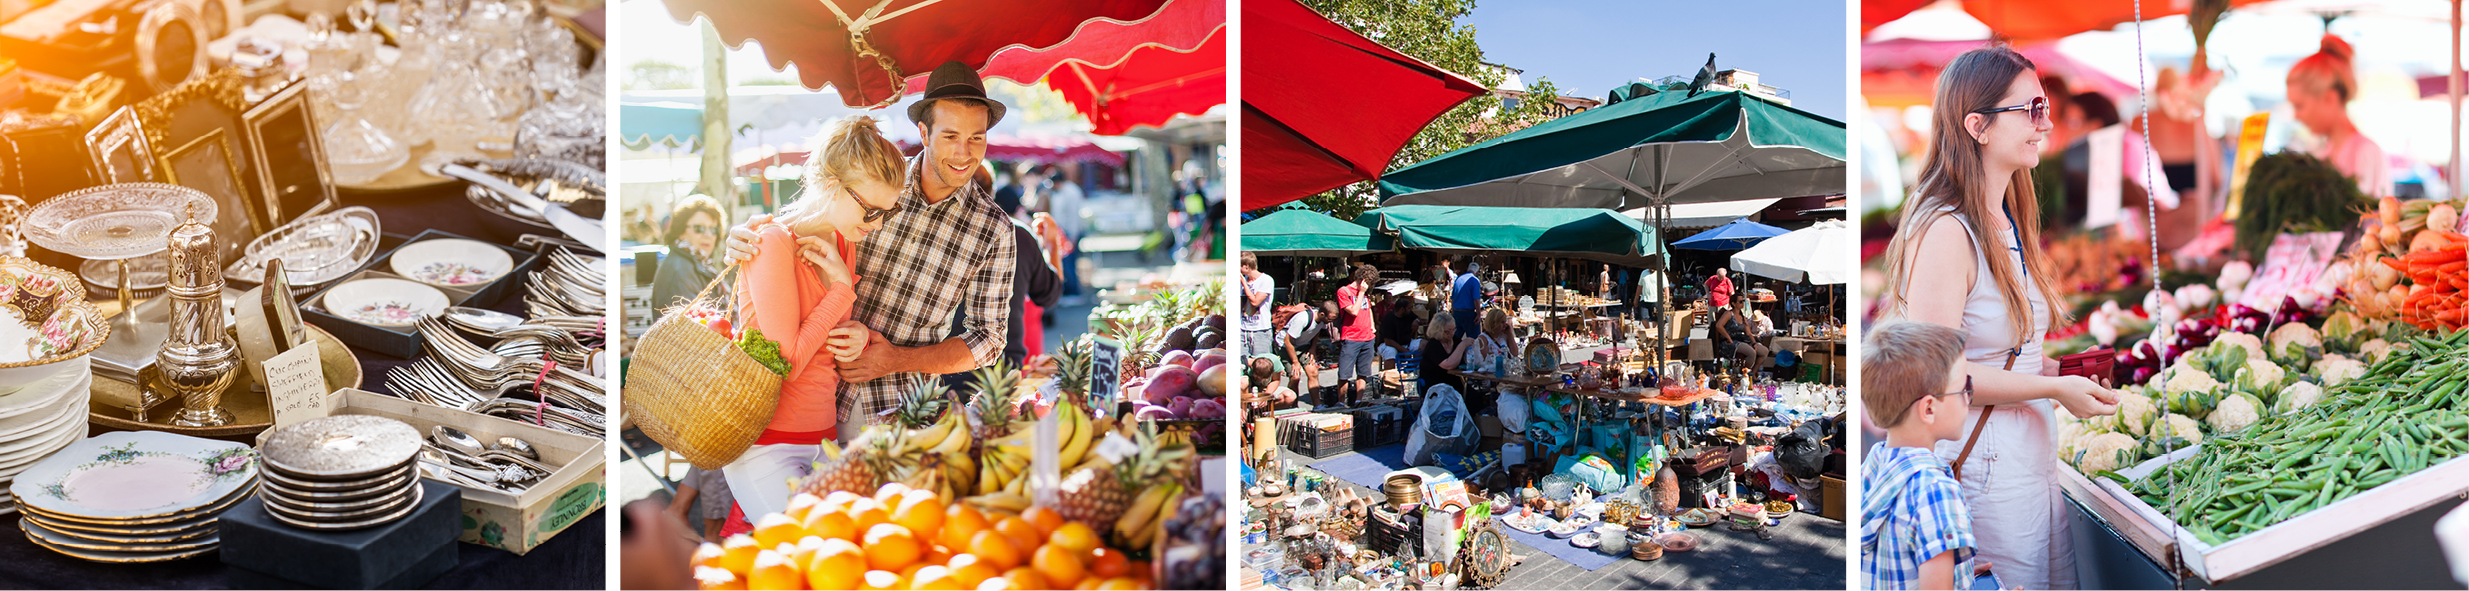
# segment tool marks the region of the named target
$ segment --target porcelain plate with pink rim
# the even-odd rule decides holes
[[[390,255],[389,265],[394,273],[424,283],[441,286],[466,286],[489,282],[512,270],[513,260],[504,250],[491,244],[474,240],[437,238],[411,243],[400,248]]]
[[[102,519],[149,517],[208,505],[253,482],[260,466],[256,453],[247,445],[159,432],[111,432],[72,444],[18,475],[10,487],[11,494],[21,503],[55,514]]]
[[[323,308],[334,315],[360,323],[383,326],[408,326],[425,317],[433,317],[442,313],[451,303],[446,294],[431,286],[406,280],[387,278],[363,278],[338,285],[330,289],[322,299]]]

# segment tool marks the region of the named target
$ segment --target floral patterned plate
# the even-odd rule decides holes
[[[40,527],[20,519],[20,528],[28,531],[28,539],[41,547],[73,557],[97,562],[114,563],[145,563],[169,561],[200,556],[219,549],[219,535],[205,539],[203,546],[179,550],[143,550],[119,551],[86,549],[57,544],[34,532]]]
[[[235,491],[254,484],[261,465],[255,452],[246,445],[165,433],[140,431],[108,433],[72,444],[17,476],[9,490],[23,504],[48,514],[97,519],[125,519],[158,517],[215,504]]]
[[[441,239],[424,240],[403,246],[390,255],[389,265],[394,273],[420,282],[438,286],[468,286],[490,282],[512,270],[513,260],[502,248],[472,239]]]
[[[440,315],[451,304],[446,294],[431,286],[399,279],[385,278],[365,278],[337,285],[322,298],[324,309],[337,316],[366,324],[382,326],[411,326],[422,318]]]
[[[207,505],[166,514],[124,519],[106,519],[61,515],[34,508],[27,508],[25,513],[42,515],[56,522],[72,523],[90,527],[86,529],[106,529],[134,534],[141,533],[156,533],[190,526],[202,522],[213,522],[222,512],[231,508],[243,500],[254,497],[259,488],[258,481],[254,480],[222,499],[218,499]]]
[[[20,518],[43,530],[51,540],[67,546],[89,549],[115,549],[95,546],[135,547],[168,550],[169,546],[189,544],[219,533],[216,520],[203,520],[187,524],[184,529],[152,534],[130,534],[117,531],[105,532],[82,531],[38,514],[30,514]]]

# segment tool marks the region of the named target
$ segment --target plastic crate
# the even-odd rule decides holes
[[[1338,430],[1306,429],[1294,429],[1289,431],[1288,450],[1315,459],[1322,459],[1353,451],[1353,437],[1356,427],[1347,427]]]
[[[1419,557],[1422,549],[1423,527],[1420,511],[1410,511],[1401,516],[1402,523],[1392,522],[1378,514],[1366,519],[1365,536],[1365,547],[1386,556],[1410,558]]]

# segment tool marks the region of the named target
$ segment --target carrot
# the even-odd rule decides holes
[[[2469,253],[2459,248],[2443,248],[2411,253],[2402,257],[2413,266],[2448,263],[2462,261]]]

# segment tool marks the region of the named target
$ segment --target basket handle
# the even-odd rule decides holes
[[[663,310],[663,317],[677,310],[691,308],[709,301],[714,289],[721,285],[729,276],[731,272],[739,269],[740,265],[735,262],[730,262],[721,269],[709,283],[692,298],[683,303],[672,306]],[[732,323],[743,320],[730,310],[718,310],[729,317]]]

